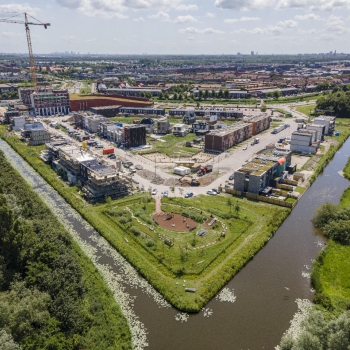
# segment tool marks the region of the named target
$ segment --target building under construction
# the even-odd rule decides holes
[[[21,135],[28,143],[28,145],[41,145],[46,143],[50,141],[51,137],[49,132],[44,128],[43,124],[39,122],[37,122],[30,124],[26,124],[24,125],[24,129],[21,133]]]
[[[25,88],[23,89],[19,89],[19,96],[23,104],[30,108],[32,112],[36,115],[41,116],[48,116],[61,113],[68,114],[70,111],[70,100],[68,90],[39,89],[35,92],[33,88]]]
[[[138,124],[140,125],[135,125],[125,126],[124,129],[125,144],[125,148],[139,147],[140,146],[146,145],[146,126],[144,125]]]
[[[116,198],[123,196],[128,195],[131,187],[131,180],[128,176],[124,176],[114,169],[100,162],[93,156],[72,145],[68,145],[57,143],[48,143],[47,150],[46,159],[52,159],[52,167],[67,181],[73,185],[77,184],[82,190],[86,199],[93,202],[105,200],[107,197]]]

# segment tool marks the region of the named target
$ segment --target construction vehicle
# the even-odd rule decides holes
[[[200,186],[200,183],[198,179],[196,179],[192,178],[190,185],[191,186],[196,186],[196,187]]]
[[[206,165],[208,166],[201,167],[201,168],[198,172],[197,174],[198,176],[202,176],[212,171],[213,167],[212,165]]]
[[[44,26],[45,30],[49,25],[50,27],[50,23],[43,23],[35,18],[24,12],[24,16],[25,20],[24,21],[8,19],[0,19],[0,22],[13,23],[20,24],[24,24],[26,33],[28,48],[29,53],[30,67],[34,89],[36,91],[37,91],[36,70],[35,72],[34,58],[32,48],[29,26],[30,25],[39,25]],[[30,17],[36,21],[39,23],[37,23],[28,21],[28,17]]]

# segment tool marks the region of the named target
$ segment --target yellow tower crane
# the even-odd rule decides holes
[[[36,90],[37,92],[36,70],[35,72],[34,58],[32,48],[30,33],[29,25],[39,25],[44,26],[45,30],[49,25],[50,27],[50,23],[43,23],[35,18],[24,12],[24,16],[25,20],[23,21],[19,20],[7,19],[0,19],[0,22],[13,23],[20,24],[24,24],[26,33],[28,47],[30,64],[30,68],[32,76],[32,80],[35,92]],[[28,17],[30,17],[36,21],[38,22],[30,22],[28,21]]]

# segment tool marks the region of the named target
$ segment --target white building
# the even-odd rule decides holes
[[[290,150],[293,152],[297,152],[309,154],[315,154],[317,151],[317,147],[318,149],[319,142],[315,141],[316,137],[316,131],[314,130],[300,130],[292,133],[290,145]]]
[[[184,124],[178,123],[180,124],[175,124],[173,127],[173,134],[177,136],[185,136],[187,133],[187,129],[185,124]]]
[[[326,126],[325,127],[325,129],[324,134],[328,135],[332,135],[334,131],[335,125],[335,117],[327,116],[319,116],[313,120],[313,124],[322,125]]]

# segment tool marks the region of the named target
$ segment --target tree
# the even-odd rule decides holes
[[[199,99],[201,100],[203,97],[203,91],[201,90],[199,90],[198,95]]]
[[[229,90],[225,90],[224,93],[224,95],[225,99],[229,99]]]
[[[158,96],[159,100],[163,100],[163,94],[161,91]]]
[[[211,97],[214,98],[216,97],[216,93],[214,89],[213,89],[211,93]]]
[[[208,99],[209,95],[209,91],[207,88],[204,93],[204,98],[207,99]]]
[[[221,98],[223,97],[223,90],[220,88],[219,90],[218,97]]]
[[[261,107],[261,112],[266,112],[267,108],[266,104],[263,104]]]
[[[272,96],[275,100],[279,100],[277,99],[281,96],[281,92],[279,90],[275,90],[276,91],[273,91]]]
[[[176,93],[174,93],[173,98],[175,100],[179,99],[178,98],[178,94]]]
[[[241,208],[240,207],[240,206],[237,202],[234,207],[235,213],[236,211],[236,216],[238,216]]]

